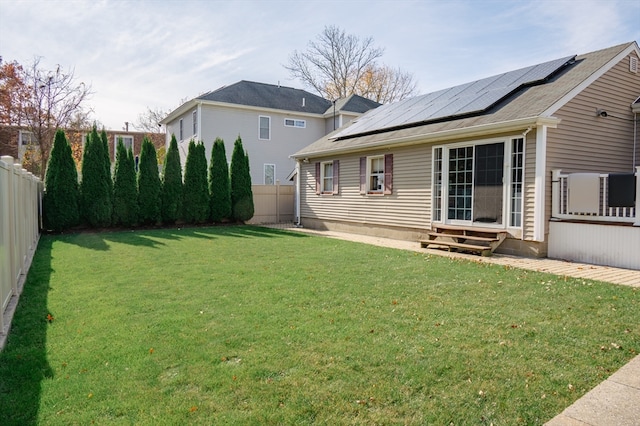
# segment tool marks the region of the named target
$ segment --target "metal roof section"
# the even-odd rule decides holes
[[[521,88],[543,83],[575,59],[576,55],[573,55],[494,76],[390,104],[381,106],[367,113],[358,119],[350,126],[335,134],[332,139],[341,139],[354,137],[360,135],[392,130],[421,125],[431,122],[457,118],[482,113]]]

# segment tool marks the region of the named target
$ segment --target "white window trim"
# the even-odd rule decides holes
[[[179,119],[179,139],[180,141],[184,140],[184,135],[183,118]]]
[[[512,234],[519,234],[524,227],[525,217],[525,206],[524,202],[525,198],[526,168],[526,136],[519,135],[521,136],[510,137],[505,146],[505,163],[504,172],[505,174],[504,185],[508,185],[507,190],[507,220],[506,224],[507,228],[513,231]],[[511,203],[514,195],[512,192],[513,183],[513,178],[512,174],[514,166],[513,161],[513,142],[518,139],[523,139],[522,158],[522,190],[520,202],[520,226],[514,226],[510,225],[511,221],[511,216],[513,212],[511,208]],[[506,162],[507,154],[509,160]]]
[[[384,194],[385,164],[385,155],[377,155],[375,156],[367,156],[367,163],[366,184],[367,194],[382,195]],[[371,183],[373,175],[372,168],[372,164],[373,160],[378,160],[379,158],[382,162],[382,171],[375,174],[379,175],[379,182],[380,189],[371,189]]]
[[[134,148],[135,138],[131,135],[127,135],[118,134],[114,135],[114,147],[113,151],[114,161],[115,161],[117,153],[117,149],[118,141],[119,138],[122,138],[124,143],[124,139],[127,138],[131,139],[131,146],[132,152],[134,152]],[[126,144],[125,147],[126,149]]]
[[[198,133],[198,114],[197,109],[192,111],[192,133],[195,140]]]
[[[271,163],[267,163],[263,164],[263,184],[266,185],[275,185],[276,183],[276,165]],[[269,184],[267,182],[267,178],[266,180],[267,175],[266,172],[267,166],[273,166],[273,183]]]
[[[333,161],[326,161],[320,163],[320,194],[333,194],[334,186],[335,170],[333,169],[334,163]],[[330,178],[331,180],[331,184],[328,190],[325,184],[325,178],[329,178],[325,174],[325,165],[331,165],[332,174]]]
[[[547,126],[543,125],[539,125],[536,129],[536,158],[534,196],[534,214],[533,241],[543,242],[545,237],[545,184],[546,162],[547,140]]]
[[[271,117],[269,116],[259,115],[258,126],[258,139],[261,140],[271,140]],[[268,120],[268,137],[266,138],[262,138],[261,135],[261,122],[264,117]]]
[[[35,138],[33,134],[33,132],[20,130],[22,131],[19,131],[19,146],[30,145],[37,145],[36,141],[34,140]],[[30,135],[29,140],[26,144],[25,139],[24,141],[26,135]]]
[[[451,220],[447,218],[447,202],[449,195],[448,175],[449,171],[449,150],[464,147],[473,146],[475,152],[475,146],[497,143],[504,143],[503,193],[503,211],[502,224],[482,224],[482,227],[502,229],[507,229],[513,232],[514,235],[522,236],[525,223],[526,213],[524,209],[525,203],[524,186],[526,182],[526,139],[520,134],[497,138],[475,140],[435,146],[432,149],[431,167],[432,169],[432,190],[435,191],[435,182],[434,153],[436,149],[442,148],[442,188],[441,201],[443,205],[441,209],[442,218],[436,223],[446,223],[467,225],[469,221],[461,221]],[[522,214],[521,225],[518,227],[510,226],[511,206],[511,188],[512,180],[511,176],[512,166],[512,141],[523,137],[523,193],[521,203]],[[436,206],[432,202],[431,212],[432,222],[437,222],[433,219]]]
[[[285,118],[284,121],[284,125],[285,127],[302,128],[306,128],[306,120],[302,120],[289,118]],[[292,124],[287,124],[288,121],[294,123]]]

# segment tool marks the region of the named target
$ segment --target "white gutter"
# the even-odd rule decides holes
[[[300,193],[301,195],[300,184],[301,180],[300,177],[301,169],[300,165],[300,161],[298,160],[295,167],[296,178],[295,183],[295,210],[294,214],[296,219],[297,219],[296,226],[301,226],[301,206]]]

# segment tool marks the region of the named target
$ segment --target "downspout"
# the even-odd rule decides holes
[[[636,170],[636,163],[637,153],[636,149],[637,145],[637,121],[638,123],[637,117],[637,113],[634,112],[634,136],[633,149],[632,170]]]
[[[300,196],[301,191],[300,188],[300,172],[301,174],[300,160],[296,160],[295,173],[296,178],[295,179],[295,212],[296,220],[295,227],[302,227],[300,209],[301,205]]]
[[[196,113],[197,119],[197,133],[200,140],[204,142],[204,137],[203,139],[201,130],[202,124],[202,119],[201,108],[202,102],[198,102],[197,105]]]

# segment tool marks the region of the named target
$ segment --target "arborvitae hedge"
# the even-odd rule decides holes
[[[231,190],[232,218],[238,221],[244,222],[252,218],[254,214],[254,208],[250,173],[248,157],[243,148],[240,135],[234,144],[234,149],[232,155],[230,179],[231,179]]]
[[[206,222],[209,217],[209,203],[210,205],[207,177],[207,168],[205,150],[204,145],[200,142],[196,144],[192,139],[189,144],[188,154],[186,162],[184,185],[183,210],[183,217],[186,222],[191,223],[199,223]]]
[[[56,133],[47,168],[45,179],[46,190],[43,200],[44,225],[48,230],[60,231],[75,226],[79,223],[79,193],[76,167],[72,155],[72,151],[65,134],[62,130],[58,130]]]
[[[220,222],[231,218],[231,198],[230,191],[229,168],[226,156],[224,141],[220,138],[216,138],[212,149],[209,173],[210,209],[211,214],[210,217],[213,222]]]
[[[112,212],[110,187],[112,186],[110,174],[105,166],[104,157],[104,144],[94,124],[92,131],[87,137],[83,156],[82,169],[81,196],[81,211],[85,221],[90,227],[105,227],[110,225]]]
[[[116,152],[116,162],[114,179],[113,202],[113,225],[130,227],[137,223],[138,213],[137,187],[134,160],[131,149],[127,150],[124,145],[122,140],[118,140]]]
[[[106,169],[106,173],[109,177],[108,184],[109,184],[109,188],[110,204],[113,209],[113,199],[112,201],[113,193],[113,179],[111,167],[111,163],[109,147],[107,132],[103,129],[100,134],[103,146],[103,157],[104,165]]]
[[[161,199],[161,214],[162,222],[166,224],[173,224],[180,218],[182,203],[183,189],[182,176],[182,172],[177,142],[175,135],[172,135],[169,149],[165,157],[163,172]]]
[[[160,219],[160,198],[161,184],[158,171],[156,152],[154,146],[146,136],[142,144],[141,153],[139,158],[138,187],[139,223],[146,225],[155,225]]]

